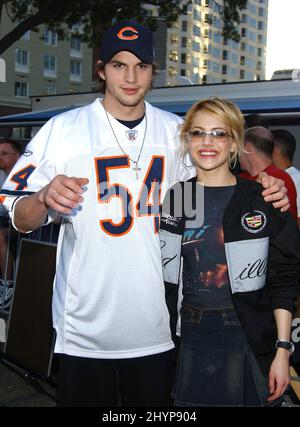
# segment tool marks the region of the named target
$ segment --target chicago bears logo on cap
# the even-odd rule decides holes
[[[138,38],[139,36],[138,32],[134,27],[130,26],[125,26],[118,32],[117,37],[122,40],[134,40]],[[134,33],[130,35],[126,35],[123,33],[127,32]]]
[[[256,233],[262,230],[265,226],[267,222],[265,214],[263,212],[254,210],[254,211],[246,213],[243,217],[242,216],[241,223],[242,225],[245,230],[251,233]]]

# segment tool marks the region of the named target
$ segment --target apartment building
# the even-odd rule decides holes
[[[0,115],[12,114],[24,111],[31,108],[29,96],[53,94],[72,92],[83,92],[92,90],[92,49],[81,41],[80,26],[75,26],[69,35],[69,39],[61,41],[55,32],[50,31],[42,24],[37,32],[29,31],[0,56],[5,60],[6,68],[6,82],[0,82]],[[15,24],[11,22],[4,9],[1,22],[0,37],[8,33]]]
[[[167,39],[166,72],[168,84],[172,84],[180,75],[189,78],[194,84],[257,80],[263,80],[265,77],[268,0],[248,0],[246,9],[241,12],[240,34],[241,38],[239,42],[224,39],[222,35],[222,24],[219,12],[218,4],[222,4],[222,0],[192,0],[189,4],[184,0],[185,12],[171,28],[167,30]]]

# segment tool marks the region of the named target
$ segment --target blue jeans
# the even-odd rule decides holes
[[[243,333],[238,317],[233,308],[227,308],[216,310],[203,310],[189,304],[183,303],[181,311],[181,346],[179,354],[175,384],[173,390],[173,395],[176,406],[262,406],[266,404],[266,400],[269,395],[268,378],[263,376]]]

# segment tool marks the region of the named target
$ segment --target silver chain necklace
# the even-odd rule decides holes
[[[146,135],[147,131],[147,119],[146,110],[145,113],[145,129],[141,147],[138,156],[136,160],[132,159],[124,150],[119,141],[114,130],[108,115],[107,111],[104,106],[103,106],[106,116],[112,132],[117,143],[121,151],[124,155],[128,156],[129,160],[135,165],[132,169],[136,172],[136,179],[139,179],[138,172],[142,170],[139,167],[139,162],[142,152],[144,145]]]

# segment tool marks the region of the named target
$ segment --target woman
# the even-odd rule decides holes
[[[183,262],[183,283],[181,312],[181,341],[174,392],[175,405],[180,406],[257,406],[278,404],[289,383],[289,357],[294,348],[290,340],[291,319],[295,300],[299,291],[299,247],[296,224],[289,213],[281,213],[263,200],[260,184],[235,177],[230,171],[243,147],[244,120],[240,110],[227,99],[211,98],[197,103],[189,111],[181,131],[181,144],[196,168],[197,176],[186,183],[180,183],[172,188],[164,202],[160,232],[167,301],[171,316],[171,327],[175,325],[177,293],[182,258]],[[199,213],[204,206],[203,223],[199,222]],[[189,214],[192,205],[194,217]]]

